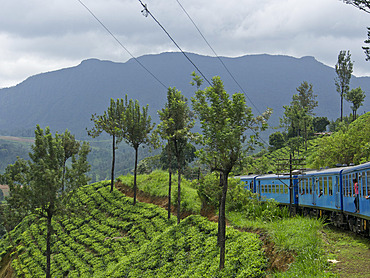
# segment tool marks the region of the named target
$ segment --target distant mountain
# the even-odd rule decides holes
[[[149,109],[154,121],[157,121],[157,110],[161,109],[166,101],[166,93],[169,86],[178,88],[189,100],[194,94],[195,88],[190,85],[191,73],[195,70],[182,53],[164,53],[155,55],[147,55],[137,58],[158,80],[154,78],[133,59],[123,63],[117,63],[92,59],[86,60],[77,66],[32,76],[16,86],[0,90],[0,129],[3,134],[21,135],[21,130],[35,130],[36,123],[42,127],[50,126],[52,130],[62,132],[67,128],[79,137],[86,137],[86,127],[92,127],[90,119],[93,113],[101,114],[108,106],[111,99],[124,98],[125,94],[130,98],[138,99],[141,105],[149,104]],[[315,110],[317,115],[326,116],[330,119],[334,119],[340,116],[340,100],[334,84],[335,73],[334,69],[310,57],[297,58],[278,55],[247,55],[242,57],[232,58],[220,57],[248,96],[247,102],[253,109],[254,114],[258,114],[268,107],[274,108],[274,112],[270,125],[277,125],[283,112],[283,105],[288,105],[301,82],[306,81],[313,84],[314,93],[318,95],[319,106]],[[217,58],[188,53],[189,57],[209,80],[214,76],[220,76],[228,93],[240,92],[241,90]],[[357,77],[353,76],[351,80],[351,89],[360,86],[366,93],[370,92],[370,77]],[[362,114],[370,104],[369,95],[365,100],[364,106],[359,109],[358,114]],[[350,105],[345,103],[344,114],[350,114]],[[204,86],[209,86],[205,81]]]

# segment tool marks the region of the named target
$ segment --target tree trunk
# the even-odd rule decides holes
[[[139,146],[135,147],[135,158],[134,175],[134,189],[133,187],[134,194],[133,205],[136,205],[137,188],[137,170],[138,154],[138,147]]]
[[[343,119],[343,92],[342,90],[341,97],[341,123]]]
[[[169,167],[169,181],[168,198],[168,219],[170,219],[171,215],[171,195],[172,177],[172,169],[171,165],[172,161],[171,153],[169,148],[169,144],[167,145],[168,149]]]
[[[219,268],[221,271],[224,267],[225,263],[225,250],[226,230],[226,219],[225,214],[226,198],[228,186],[228,173],[223,173],[223,183],[221,199],[220,205],[219,226],[220,230],[219,233],[220,257],[220,261]]]
[[[63,166],[62,181],[62,192],[64,191],[64,187],[65,181],[64,182],[65,178],[66,166],[66,159],[64,159]]]
[[[113,135],[112,152],[112,160],[111,177],[111,187],[110,192],[114,191],[113,190],[114,180],[114,175],[115,159],[115,135]]]
[[[181,168],[180,159],[178,158],[178,189],[177,212],[177,224],[181,223],[180,222],[181,203]]]
[[[51,227],[52,214],[51,210],[49,207],[47,214],[47,228],[46,247],[46,278],[51,278],[51,239],[52,225]]]
[[[220,248],[220,235],[221,227],[220,223],[221,209],[222,195],[222,191],[221,191],[218,197],[218,205],[219,209],[218,226],[217,240],[217,244]],[[222,189],[223,187],[223,176],[222,172],[220,172],[220,176],[219,185]]]

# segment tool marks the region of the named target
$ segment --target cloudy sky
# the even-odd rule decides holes
[[[184,51],[214,56],[213,52],[204,41],[179,4],[180,3],[191,17],[209,43],[219,56],[235,57],[250,54],[282,54],[296,57],[313,56],[318,60],[330,66],[335,66],[339,50],[350,50],[354,64],[354,75],[359,76],[370,75],[370,61],[366,62],[362,47],[367,36],[366,26],[370,26],[370,15],[338,0],[158,0],[142,0],[157,20],[162,24]],[[178,50],[159,26],[150,16],[144,17],[141,13],[142,7],[139,0],[0,0],[0,88],[16,85],[31,75],[77,65],[84,59],[95,58],[125,63],[131,57],[96,20],[80,2],[87,6],[95,15],[136,58],[142,55]]]

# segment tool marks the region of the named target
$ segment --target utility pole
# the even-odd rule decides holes
[[[292,206],[295,204],[296,196],[299,193],[294,190],[296,188],[294,185],[293,172],[298,170],[302,170],[305,165],[306,165],[305,160],[305,158],[296,158],[292,157],[292,153],[290,153],[290,155],[289,159],[280,159],[278,165],[278,172],[282,173],[282,175],[289,175],[289,186],[287,185],[289,189],[289,210],[290,216],[295,215],[297,210],[297,206]],[[286,172],[289,171],[288,173]]]

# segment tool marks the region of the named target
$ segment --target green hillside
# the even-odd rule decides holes
[[[217,225],[200,216],[191,216],[182,221],[180,225],[176,225],[174,220],[168,221],[166,211],[154,205],[143,203],[132,206],[132,199],[125,196],[117,190],[109,192],[108,181],[82,186],[76,194],[75,203],[76,207],[83,209],[84,213],[78,217],[73,216],[56,219],[52,224],[56,233],[53,237],[52,256],[52,277],[230,277],[231,272],[236,277],[259,277],[263,276],[266,261],[261,250],[261,242],[255,234],[241,233],[231,228],[227,229],[227,235],[226,268],[220,273],[218,269]],[[46,248],[45,236],[46,232],[46,224],[33,216],[29,216],[22,221],[8,236],[0,241],[0,277],[4,277],[6,271],[10,271],[9,263],[13,269],[17,277],[43,277],[46,263],[44,255]]]
[[[341,129],[329,136],[312,137],[307,144],[307,150],[303,145],[292,154],[296,158],[302,158],[301,164],[298,168],[308,168],[333,167],[337,164],[348,164],[353,163],[356,165],[366,162],[370,160],[370,112],[364,114],[348,125],[342,124]],[[250,173],[262,174],[271,171],[275,173],[281,172],[282,164],[288,160],[291,152],[290,148],[288,146],[272,151],[264,150],[249,160],[246,171]]]

